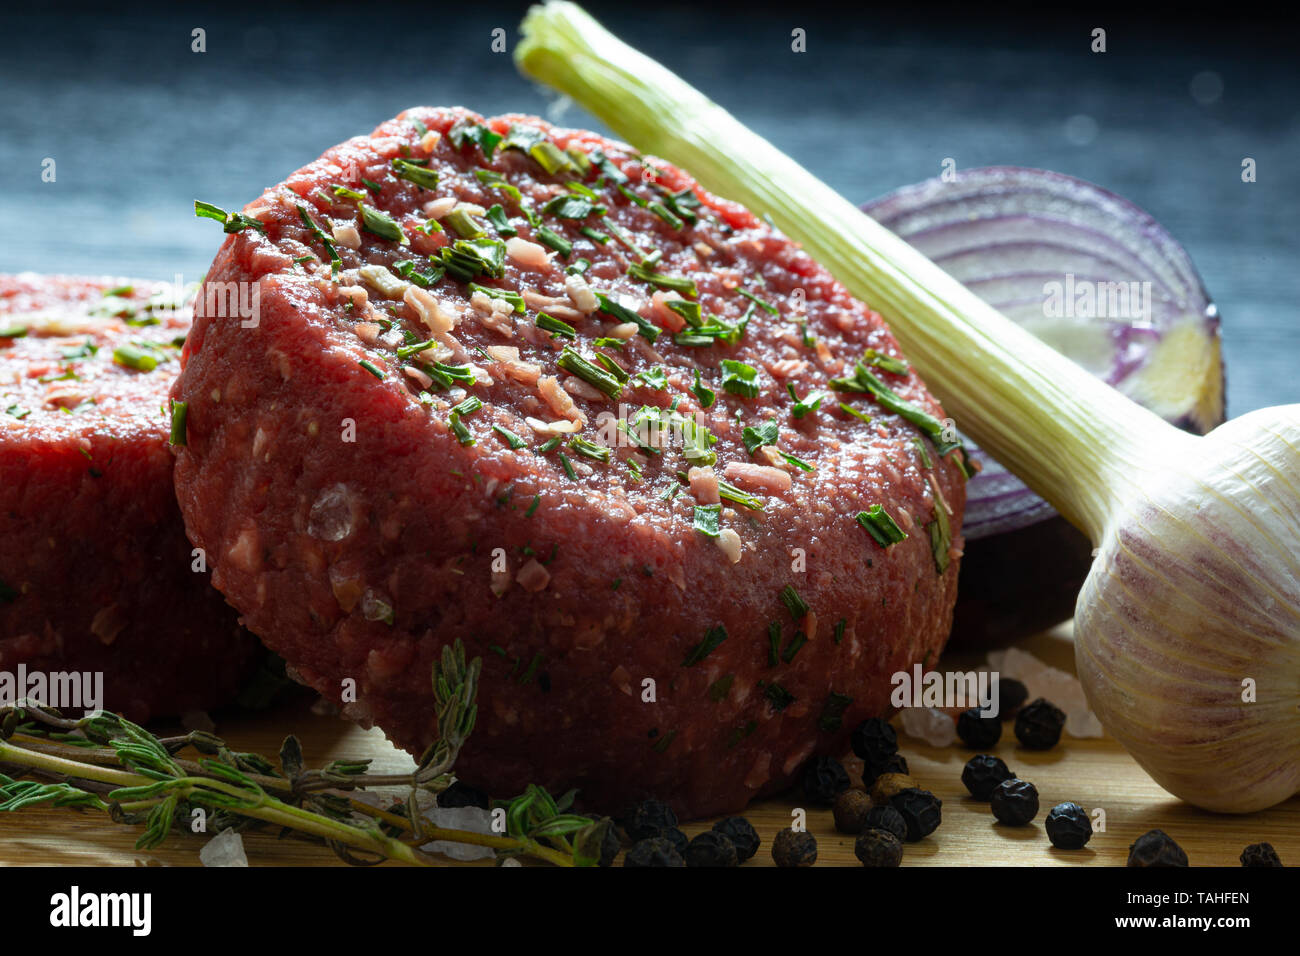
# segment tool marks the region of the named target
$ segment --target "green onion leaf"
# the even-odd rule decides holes
[[[742,439],[747,451],[752,455],[761,447],[765,445],[777,445],[780,428],[775,420],[769,420],[756,427],[746,426],[742,433]]]
[[[425,168],[421,165],[401,158],[393,158],[392,163],[393,172],[400,178],[405,179],[423,188],[432,189],[438,184],[439,176],[437,172]]]
[[[724,627],[720,625],[707,631],[702,641],[691,650],[683,661],[682,666],[687,667],[696,665],[710,654],[727,639],[727,633]]]
[[[694,510],[693,521],[694,530],[698,531],[712,538],[717,538],[720,534],[719,524],[722,504],[710,504],[708,505],[697,505]]]
[[[183,446],[187,444],[186,429],[188,403],[170,400],[170,422],[169,445],[176,446]]]
[[[885,512],[882,505],[877,504],[865,511],[859,512],[856,517],[857,522],[868,532],[877,543],[883,547],[887,547],[905,540],[908,536],[898,525],[893,517]]]
[[[640,314],[621,305],[608,294],[597,290],[596,294],[599,302],[598,310],[616,319],[622,323],[630,322],[637,325],[640,334],[653,344],[661,333],[659,329],[644,318]]]
[[[727,392],[749,398],[757,397],[760,391],[757,369],[745,363],[724,358],[720,363],[722,371],[722,387]]]
[[[224,232],[230,234],[237,233],[251,227],[264,234],[265,226],[259,221],[242,213],[234,212],[229,213],[212,204],[196,200],[194,204],[196,217],[212,219],[222,223]]]
[[[370,206],[365,203],[358,203],[362,216],[362,224],[364,230],[385,239],[397,242],[403,245],[409,245],[409,240],[399,225],[386,213]]]
[[[786,585],[780,593],[781,600],[794,619],[798,621],[802,619],[808,614],[810,607],[799,595],[793,585]]]
[[[707,409],[713,406],[716,399],[716,393],[702,383],[700,370],[697,366],[694,370],[694,382],[691,391],[697,398],[702,408]]]
[[[502,426],[494,424],[491,429],[498,433],[506,442],[512,450],[518,450],[526,447],[527,443],[517,435]]]
[[[547,227],[541,226],[535,230],[535,237],[542,243],[554,250],[563,258],[567,258],[572,252],[572,244],[566,239]]]
[[[620,382],[613,376],[593,363],[571,348],[566,346],[557,362],[560,368],[573,374],[599,390],[612,399],[616,399],[621,393],[622,387]]]
[[[535,321],[537,327],[549,332],[554,336],[563,336],[569,338],[576,338],[576,329],[568,323],[543,313],[539,313]]]

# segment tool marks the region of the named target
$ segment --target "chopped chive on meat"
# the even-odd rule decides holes
[[[598,352],[594,354],[601,365],[622,384],[627,382],[630,377],[629,373],[622,368],[619,364],[606,354]]]
[[[130,284],[118,286],[105,290],[103,294],[104,298],[113,297],[117,297],[130,296],[134,294],[134,286]]]
[[[187,444],[186,429],[188,403],[170,400],[170,423],[169,444],[175,446],[183,446]]]
[[[722,504],[711,504],[709,505],[697,505],[694,510],[693,521],[694,530],[698,531],[712,538],[717,538],[720,534],[719,523]]]
[[[609,182],[620,185],[628,182],[628,178],[608,157],[600,147],[596,147],[588,155],[589,160]]]
[[[657,740],[652,749],[657,753],[665,753],[678,734],[678,729],[672,729]]]
[[[439,176],[437,172],[425,168],[421,165],[405,159],[397,158],[392,160],[392,169],[398,177],[409,181],[423,188],[432,189],[438,184]]]
[[[527,154],[532,147],[546,139],[545,134],[537,127],[518,124],[514,124],[510,128],[506,137],[501,146],[502,150],[516,150]]]
[[[857,418],[869,425],[873,420],[871,417],[844,403],[840,402],[838,406],[841,410],[850,415]]]
[[[694,382],[691,391],[696,397],[699,402],[701,407],[705,409],[711,408],[716,399],[716,393],[703,384],[700,371],[697,366],[694,370]]]
[[[376,182],[361,176],[361,180],[365,187],[375,193],[379,193],[382,192],[382,185]]]
[[[775,420],[769,420],[757,426],[746,426],[742,432],[742,439],[748,453],[752,455],[761,447],[767,445],[776,445],[779,437],[779,427]]]
[[[604,347],[613,348],[621,350],[625,349],[625,342],[621,339],[610,337],[599,337],[593,340],[593,346],[598,347]]]
[[[841,729],[843,716],[847,709],[853,702],[853,697],[835,692],[831,692],[824,704],[818,720],[818,728],[826,732],[833,733]]]
[[[490,161],[497,146],[502,140],[501,136],[483,125],[461,120],[449,130],[449,138],[454,146],[461,148],[467,143],[472,143],[479,146],[486,158]]]
[[[230,234],[237,233],[251,227],[264,234],[266,228],[260,221],[238,212],[228,212],[212,204],[196,200],[194,204],[196,217],[212,219],[222,223],[224,232]]]
[[[449,426],[461,445],[469,446],[477,443],[462,420],[483,407],[482,401],[476,396],[470,396],[451,408],[448,422]]]
[[[647,207],[649,201],[639,196],[626,186],[620,183],[617,187],[620,193],[631,202],[642,208]]]
[[[572,481],[577,481],[577,475],[570,460],[563,451],[559,451],[558,457],[565,472],[567,477]]]
[[[21,338],[27,336],[29,331],[28,327],[22,326],[13,325],[5,327],[0,327],[0,338]]]
[[[775,306],[754,295],[743,288],[738,287],[735,292],[748,299],[767,312],[772,315],[779,315],[779,309]]]
[[[579,258],[573,263],[565,267],[565,273],[569,275],[583,275],[591,267],[591,262],[585,258]]]
[[[450,246],[441,249],[441,258],[446,271],[461,282],[469,282],[480,274],[499,279],[504,275],[505,251],[505,242],[494,238],[481,238],[477,239],[458,239]]]
[[[568,447],[579,454],[602,463],[608,463],[611,457],[611,448],[594,442],[576,435],[570,440]]]
[[[539,313],[534,321],[538,328],[549,332],[554,336],[561,336],[569,338],[576,338],[576,329],[568,323],[543,313]]]
[[[435,232],[441,233],[445,231],[441,225],[437,220],[430,218],[421,226],[416,229],[426,235],[431,235]]]
[[[753,398],[759,394],[760,388],[758,381],[758,370],[752,366],[735,360],[723,359],[720,363],[722,374],[722,386],[725,391],[744,397]]]
[[[354,200],[365,200],[366,194],[341,184],[335,184],[331,190],[336,197]]]
[[[842,642],[845,633],[847,622],[845,618],[841,618],[834,626],[833,633],[833,637],[834,643],[838,645]]]
[[[564,151],[574,165],[579,175],[584,178],[590,173],[591,168],[591,164],[585,153],[581,149],[576,146],[570,146]]]
[[[814,466],[793,455],[783,451],[777,451],[782,459],[792,466],[806,472],[811,472],[816,470]]]
[[[643,472],[640,465],[635,458],[628,457],[624,462],[634,481],[641,481]]]
[[[558,436],[555,436],[545,442],[535,450],[535,454],[541,455],[546,454],[559,447],[561,440]]]
[[[330,257],[332,270],[337,275],[342,262],[333,239],[323,231],[309,215],[305,206],[301,204],[296,205],[300,218],[315,238],[321,241]]]
[[[727,632],[721,624],[708,630],[705,635],[703,640],[691,650],[683,661],[682,666],[686,667],[693,666],[703,660],[727,639]]]
[[[795,696],[780,684],[773,682],[768,684],[764,690],[764,695],[776,711],[782,711],[796,700]]]
[[[930,540],[933,559],[938,573],[942,575],[950,564],[951,532],[946,512],[942,504],[936,501],[934,512],[934,519],[927,527]]]
[[[362,214],[362,225],[364,230],[379,237],[405,245],[409,245],[409,239],[395,220],[386,213],[362,202],[357,204]]]
[[[113,360],[117,364],[140,371],[153,371],[159,364],[159,356],[151,349],[146,349],[131,343],[128,343],[115,348],[113,352]]]
[[[540,505],[541,501],[541,494],[535,494],[534,499],[525,513],[525,517],[531,517],[536,511]]]
[[[358,364],[365,370],[382,381],[385,377],[385,372],[369,360],[359,360]]]
[[[527,443],[517,435],[502,426],[494,424],[491,429],[499,434],[506,442],[509,447],[513,450],[518,450],[527,447]]]
[[[25,408],[16,404],[8,406],[5,410],[6,414],[10,415],[16,419],[21,420],[27,417],[31,414],[31,409]]]
[[[661,331],[636,312],[623,306],[606,293],[597,291],[598,310],[624,323],[630,322],[637,326],[640,334],[653,344],[658,337]]]
[[[851,377],[832,379],[829,384],[834,390],[869,393],[880,405],[903,418],[918,428],[941,448],[957,447],[952,443],[941,443],[944,430],[943,423],[914,404],[904,399],[878,379],[862,362],[855,364],[855,374]]]
[[[549,228],[542,225],[535,232],[536,238],[542,243],[555,251],[563,258],[567,258],[572,252],[572,243]]]
[[[786,585],[780,593],[781,601],[796,621],[800,620],[806,616],[810,610],[809,606],[799,595],[793,585]]]
[[[292,260],[295,264],[302,265],[317,260],[317,258],[314,254],[304,255],[305,256],[296,257]]]
[[[439,264],[420,264],[412,260],[402,260],[394,263],[393,268],[399,276],[423,288],[428,288],[440,281],[445,273],[445,268]]]
[[[656,390],[666,390],[668,386],[666,369],[662,366],[657,366],[637,373],[634,377],[638,382]]]
[[[428,133],[428,128],[423,122],[417,119],[412,119],[411,122],[415,129],[418,135],[422,138]]]
[[[693,280],[687,277],[670,275],[656,270],[641,263],[629,265],[627,275],[631,278],[651,284],[659,288],[671,290],[694,297],[698,295],[698,291]]]
[[[798,651],[807,641],[807,635],[802,631],[797,631],[782,653],[781,658],[783,662],[788,663],[792,662]]]
[[[549,175],[554,175],[562,171],[576,171],[573,161],[550,140],[544,140],[529,148],[528,153]]]
[[[487,211],[486,216],[499,236],[512,237],[517,235],[517,229],[511,226],[501,204],[494,204]]]
[[[452,209],[444,218],[448,227],[459,236],[464,239],[476,239],[486,235],[486,231],[474,218],[468,211],[460,207]]]
[[[768,630],[768,665],[774,667],[780,663],[780,646],[782,630],[780,622],[775,620],[769,623]]]
[[[697,302],[679,299],[665,301],[665,305],[672,311],[681,316],[687,324],[695,328],[702,326],[701,305]]]
[[[559,195],[550,200],[542,206],[542,213],[553,215],[558,218],[580,220],[590,216],[598,207],[585,197],[578,195]]]
[[[463,417],[467,417],[472,414],[482,409],[484,403],[476,396],[469,396],[453,407],[451,411],[456,413]]]
[[[557,361],[558,366],[585,381],[612,399],[617,398],[621,393],[622,385],[613,375],[593,363],[571,348],[566,345]]]
[[[502,174],[494,170],[480,168],[475,170],[475,175],[485,186],[499,190],[517,203],[521,202],[522,196],[518,188],[509,183]]]
[[[610,236],[591,227],[587,226],[583,226],[579,228],[579,233],[594,242],[601,244],[607,244],[610,240]]]
[[[745,492],[733,485],[719,478],[718,483],[719,496],[723,499],[753,510],[763,510],[763,502],[755,496]]]
[[[925,439],[916,435],[913,439],[913,443],[917,451],[920,462],[923,468],[928,469],[933,467],[933,462],[925,442]]]
[[[815,391],[811,392],[802,400],[798,397],[793,384],[787,384],[786,388],[794,403],[791,413],[795,418],[801,418],[810,413],[818,410],[825,395],[821,392]]]
[[[859,512],[856,517],[857,522],[870,534],[875,541],[883,547],[898,543],[906,539],[907,535],[898,525],[892,516],[885,512],[882,505],[877,504],[865,511]]]
[[[508,302],[516,313],[525,313],[525,301],[522,295],[514,290],[487,287],[471,282],[466,286],[471,295],[475,292],[481,292],[491,298]]]
[[[717,679],[707,688],[706,693],[709,699],[715,703],[721,702],[728,694],[734,682],[735,674],[729,673]]]
[[[874,349],[867,349],[862,360],[869,366],[879,368],[886,372],[894,374],[907,374],[909,366],[906,360],[891,356]]]
[[[401,359],[405,359],[428,349],[434,347],[439,343],[434,338],[424,341],[396,348],[396,355]]]
[[[662,219],[674,230],[680,230],[684,225],[683,221],[663,204],[656,201],[649,203],[647,208]]]

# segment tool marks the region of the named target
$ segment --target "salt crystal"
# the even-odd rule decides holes
[[[440,808],[435,806],[423,812],[422,818],[433,826],[444,828],[464,830],[476,833],[492,834],[492,817],[490,811],[477,807]],[[496,854],[492,848],[471,844],[462,844],[449,841],[435,840],[420,847],[426,852],[440,853],[458,861],[468,861],[491,858]]]
[[[353,499],[352,493],[346,484],[336,483],[323,490],[314,502],[309,512],[307,530],[312,537],[327,541],[339,541],[349,536],[352,532],[354,520],[352,503]]]
[[[909,736],[918,738],[936,747],[950,746],[956,738],[955,722],[952,717],[940,710],[933,708],[902,708],[900,718],[903,730]]]
[[[242,836],[231,828],[227,828],[220,833],[201,848],[199,853],[201,862],[205,867],[247,867],[248,863],[242,841]]]
[[[1002,651],[991,651],[988,656],[989,666],[1003,677],[1019,680],[1026,685],[1030,700],[1044,698],[1065,712],[1067,716],[1065,731],[1074,738],[1102,737],[1104,730],[1089,705],[1081,684],[1077,678],[1067,672],[1048,665],[1024,650],[1012,647]]]

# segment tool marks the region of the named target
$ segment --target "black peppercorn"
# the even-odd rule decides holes
[[[644,840],[658,835],[659,831],[676,827],[679,820],[671,807],[660,801],[651,799],[640,802],[628,809],[622,822],[625,831],[633,842]]]
[[[1014,718],[1017,710],[1028,698],[1028,690],[1025,684],[1018,680],[1011,678],[1000,678],[998,686],[999,690],[998,697],[999,715],[1002,720],[1008,720]]]
[[[1052,808],[1045,821],[1045,828],[1052,845],[1060,849],[1075,850],[1083,848],[1090,841],[1093,831],[1091,821],[1087,813],[1077,803],[1063,802]]]
[[[449,787],[437,795],[437,805],[441,808],[450,808],[473,807],[484,809],[489,809],[489,796],[483,791],[456,779]]]
[[[907,760],[900,754],[895,753],[886,757],[882,762],[876,763],[864,761],[861,779],[865,788],[869,791],[879,777],[888,773],[908,775],[909,771]]]
[[[972,708],[963,712],[959,717],[957,723],[957,734],[966,746],[975,749],[986,749],[994,746],[1001,737],[1002,729],[1001,721],[995,716],[983,716],[980,708]]]
[[[624,858],[624,867],[686,867],[682,857],[668,840],[658,837],[638,841],[633,845]]]
[[[897,736],[893,727],[883,718],[869,718],[861,723],[852,731],[850,742],[854,754],[868,764],[880,764],[898,752]]]
[[[811,759],[805,766],[803,774],[803,790],[809,802],[818,806],[831,807],[839,793],[849,788],[851,781],[840,762],[831,757],[819,756]]]
[[[1043,750],[1053,748],[1058,742],[1066,721],[1066,716],[1064,712],[1043,698],[1039,698],[1031,703],[1020,708],[1014,724],[1014,733],[1025,748]]]
[[[1179,845],[1163,831],[1159,829],[1153,829],[1142,835],[1131,846],[1127,866],[1132,867],[1185,867],[1189,866],[1187,855]]]
[[[977,754],[967,762],[962,772],[961,780],[975,799],[987,801],[990,797],[994,788],[1005,780],[1015,779],[1016,775],[1010,771],[1002,759],[991,754]]]
[[[898,812],[904,821],[906,829],[906,839],[909,843],[918,841],[934,831],[940,825],[942,801],[931,792],[919,788],[913,787],[899,791],[889,798],[890,806]]]
[[[867,813],[872,809],[872,803],[866,792],[850,789],[840,793],[836,799],[833,809],[833,816],[836,829],[843,833],[856,835],[862,831]]]
[[[907,831],[906,822],[900,813],[891,806],[874,806],[866,815],[864,822],[863,829],[871,828],[885,830],[894,834],[900,841],[906,839]]]
[[[779,832],[773,840],[771,852],[774,861],[778,867],[806,867],[814,865],[817,858],[817,843],[815,837],[807,831],[795,831],[789,827]]]
[[[746,818],[738,816],[734,816],[723,819],[714,824],[712,829],[726,837],[736,846],[739,862],[743,863],[754,856],[761,842],[759,837],[754,828]]]
[[[1240,861],[1243,867],[1280,867],[1284,866],[1272,845],[1266,842],[1247,845],[1240,856]]]
[[[735,844],[723,834],[711,830],[698,834],[692,838],[682,856],[688,867],[730,867],[738,865],[739,859]]]
[[[871,828],[861,831],[855,842],[855,854],[865,867],[896,867],[901,864],[903,849],[901,840],[893,833],[887,830]]]
[[[689,839],[683,831],[676,827],[670,827],[655,832],[654,836],[668,840],[680,854],[684,854],[689,841]]]
[[[991,792],[990,801],[992,812],[999,822],[1012,826],[1019,826],[1027,824],[1037,815],[1039,808],[1039,797],[1035,786],[1030,782],[1012,778],[1002,782]]]

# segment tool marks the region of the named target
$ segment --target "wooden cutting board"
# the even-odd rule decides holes
[[[970,752],[959,747],[935,748],[900,735],[901,749],[919,783],[943,799],[943,824],[932,836],[906,847],[904,865],[1123,865],[1133,839],[1156,826],[1173,836],[1187,852],[1192,865],[1237,866],[1241,849],[1250,842],[1272,842],[1285,864],[1300,865],[1300,798],[1250,816],[1215,815],[1185,805],[1160,788],[1112,739],[1064,740],[1058,747],[1045,753],[1020,750],[1009,727],[995,750],[1021,778],[1036,784],[1043,809],[1032,825],[1013,829],[996,824],[986,804],[970,799],[958,778]],[[117,825],[98,813],[30,808],[15,814],[0,814],[0,865],[198,865],[203,836],[173,835],[162,849],[146,852],[133,850],[137,830]],[[308,763],[315,767],[340,757],[371,757],[378,772],[403,772],[411,768],[411,758],[392,747],[378,730],[364,731],[340,719],[313,715],[303,702],[265,714],[238,716],[222,722],[216,730],[233,748],[274,756],[286,732],[298,734]],[[1066,800],[1106,811],[1106,825],[1081,852],[1052,849],[1041,824],[1050,806]],[[250,866],[345,865],[324,848],[254,833],[243,837]],[[751,865],[771,865],[770,844],[774,835],[790,823],[792,810],[802,803],[797,793],[753,805],[746,814],[764,841]],[[808,827],[819,840],[819,865],[856,865],[852,838],[835,831],[829,810],[808,810]],[[1026,641],[1023,647],[1054,666],[1073,671],[1073,650],[1068,626]],[[980,658],[950,653],[941,667],[965,669]],[[708,828],[708,821],[682,826],[690,835]],[[855,780],[860,767],[847,761]]]

